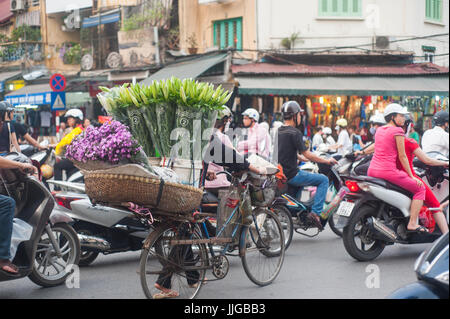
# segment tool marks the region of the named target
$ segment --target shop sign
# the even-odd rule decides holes
[[[6,100],[14,106],[21,105],[42,105],[51,104],[51,92],[46,92],[44,93],[37,93],[24,95],[10,96],[6,97]]]

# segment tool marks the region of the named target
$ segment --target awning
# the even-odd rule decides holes
[[[173,76],[182,79],[190,78],[195,79],[216,65],[223,62],[227,59],[228,53],[221,53],[221,54],[210,56],[205,56],[192,59],[180,62],[167,66],[155,73],[145,80],[140,83],[143,84],[150,85],[153,80],[158,80],[168,79]]]
[[[100,14],[102,15],[96,15],[83,19],[82,28],[88,28],[96,26],[100,24],[107,24],[116,22],[120,21],[120,13],[119,9],[115,9],[117,10],[113,10]]]
[[[14,15],[10,10],[10,0],[0,0],[0,23],[2,23],[8,21]]]
[[[448,76],[342,76],[329,76],[293,77],[286,76],[270,77],[235,77],[239,84],[239,94],[248,95],[312,95],[319,94],[338,95],[336,94],[357,95],[424,96],[442,95],[448,97],[449,89],[449,77]]]
[[[4,72],[0,73],[0,93],[5,91],[5,82],[11,79],[13,79],[19,77],[20,74],[21,76],[21,71],[13,71],[9,72]]]
[[[20,89],[10,93],[5,96],[5,99],[9,102],[14,106],[21,105],[42,105],[51,104],[51,93],[52,91],[49,84],[35,84],[31,85],[28,85]]]

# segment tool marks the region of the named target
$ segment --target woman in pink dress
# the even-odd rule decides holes
[[[375,152],[368,171],[368,175],[373,177],[383,179],[413,193],[413,199],[410,210],[410,220],[407,227],[408,232],[427,232],[426,228],[419,225],[418,220],[419,214],[425,199],[426,190],[424,184],[419,178],[415,177],[411,169],[405,150],[405,134],[402,128],[405,122],[405,116],[409,112],[399,104],[390,104],[385,109],[384,116],[388,125],[379,128],[376,132],[375,139]],[[399,160],[403,169],[397,168],[397,157]]]

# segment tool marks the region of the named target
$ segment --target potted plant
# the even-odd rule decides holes
[[[194,55],[192,54],[197,54],[198,50],[198,46],[197,41],[195,35],[196,34],[192,34],[191,36],[187,38],[187,41],[189,46],[188,48],[189,54]]]

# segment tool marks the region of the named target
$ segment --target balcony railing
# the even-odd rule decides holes
[[[44,58],[43,50],[43,46],[41,42],[33,41],[21,41],[23,42],[18,42],[0,43],[0,62],[12,62],[20,60],[26,58],[36,61],[40,61]]]

